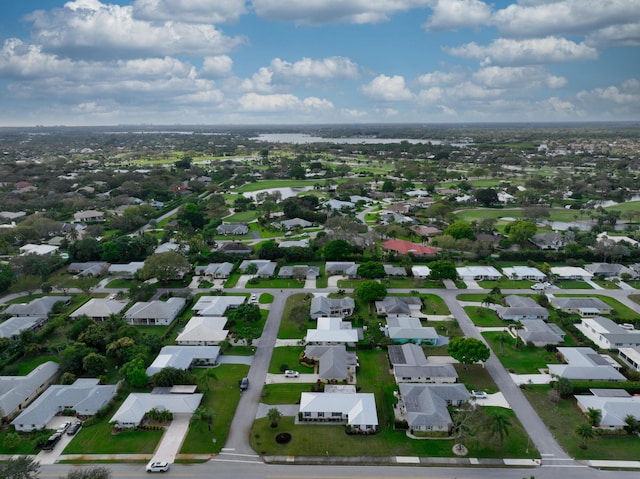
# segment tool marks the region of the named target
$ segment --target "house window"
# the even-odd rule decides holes
[[[331,416],[334,417],[342,417],[342,413],[340,412],[332,412]]]
[[[322,418],[324,417],[325,413],[323,412],[318,412],[317,415],[317,417]]]
[[[304,417],[311,417],[311,413],[309,412],[304,412]]]

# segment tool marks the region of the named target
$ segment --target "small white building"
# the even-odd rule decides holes
[[[356,393],[355,386],[347,385],[327,385],[323,393],[307,392],[301,392],[299,415],[301,422],[324,422],[347,425],[364,431],[375,431],[379,425],[376,408],[375,397],[374,393]]]
[[[514,266],[510,267],[501,268],[505,276],[513,280],[522,280],[539,281],[543,281],[546,279],[546,275],[539,270],[538,268],[526,266]]]
[[[491,266],[467,266],[463,267],[455,268],[459,277],[463,280],[471,280],[475,281],[482,280],[498,280],[502,277],[502,273],[501,273],[495,268]]]

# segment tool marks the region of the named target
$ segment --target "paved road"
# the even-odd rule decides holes
[[[533,477],[541,479],[637,479],[639,473],[632,471],[604,471],[583,467],[491,468],[436,467],[414,467],[375,465],[346,465],[342,466],[330,465],[267,465],[259,462],[249,463],[239,459],[235,462],[210,462],[203,464],[173,464],[169,472],[162,475],[163,479],[179,478],[184,479],[268,479],[377,479],[412,479],[418,477],[428,479],[518,479]],[[102,464],[111,470],[113,479],[136,479],[145,475],[144,464]],[[42,467],[39,479],[57,479],[78,466],[65,464]]]

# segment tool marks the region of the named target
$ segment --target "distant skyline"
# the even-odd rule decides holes
[[[484,2],[480,0],[111,0],[30,0],[0,3],[0,126],[154,124],[239,124],[424,123],[614,121],[640,120],[640,0],[532,0]]]

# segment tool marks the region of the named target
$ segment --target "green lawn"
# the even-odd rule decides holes
[[[604,289],[611,290],[616,290],[620,289],[620,288],[616,282],[603,280],[593,279],[593,282],[597,284]]]
[[[504,321],[500,320],[494,311],[488,308],[473,306],[464,306],[465,311],[476,326],[487,327],[504,327],[507,325]]]
[[[253,282],[253,280],[247,282],[246,287],[249,288],[265,288],[290,289],[303,288],[305,283],[304,281],[300,281],[295,279],[291,279],[275,278],[269,279],[255,278],[256,282]]]
[[[131,288],[139,284],[137,280],[129,279],[117,278],[107,283],[106,288],[110,288],[127,289]]]
[[[456,296],[457,301],[476,302],[481,303],[487,296],[486,294],[478,293],[464,293]]]
[[[468,390],[482,390],[491,393],[499,392],[499,388],[498,388],[488,372],[482,365],[476,364],[469,365],[465,368],[463,364],[455,364],[454,366],[459,377],[458,382],[463,383]]]
[[[589,284],[583,281],[579,280],[560,280],[555,282],[556,286],[557,286],[561,289],[590,289],[588,290],[594,289]]]
[[[256,210],[248,210],[250,211],[238,212],[224,218],[224,221],[230,223],[237,222],[244,223],[249,222],[254,220],[260,216],[260,212]],[[244,238],[249,236],[245,235],[238,236],[228,235],[230,236],[216,236],[216,239],[233,238]]]
[[[112,413],[101,421],[92,425],[85,425],[81,429],[70,443],[64,450],[64,454],[129,454],[133,451],[139,454],[153,454],[162,436],[164,431],[160,430],[143,430],[123,431],[113,435],[113,429],[109,422],[109,418],[113,415]]]
[[[261,304],[270,304],[273,302],[274,298],[273,294],[267,293],[261,293],[258,298],[258,302]]]
[[[310,308],[310,299],[305,299],[308,295],[300,293],[289,296],[285,305],[278,333],[278,339],[303,339],[307,329],[315,327],[316,323],[308,316]],[[301,323],[297,322],[292,319],[292,310],[298,310],[301,308],[306,308],[305,320]]]
[[[491,289],[495,287],[502,289],[526,289],[535,283],[533,281],[521,280],[514,280],[502,278],[497,281],[479,281],[478,283],[482,288]]]
[[[211,408],[214,414],[213,424],[210,431],[207,423],[196,423],[191,425],[180,452],[182,454],[205,454],[218,453],[225,444],[228,433],[240,396],[238,383],[242,377],[246,376],[249,369],[247,365],[229,364],[223,364],[214,369],[216,378],[207,381],[204,375],[206,368],[195,368],[194,373],[200,378],[199,389],[205,394],[200,407]]]
[[[292,382],[273,384],[268,384],[263,387],[261,402],[274,405],[281,404],[296,404],[300,399],[300,392],[310,392],[312,384],[299,382],[299,379],[291,380],[297,382]]]
[[[482,334],[502,363],[505,368],[512,372],[519,374],[528,374],[539,373],[539,368],[545,368],[548,363],[558,363],[554,353],[547,352],[545,348],[529,347],[524,345],[520,342],[517,350],[513,348],[515,340],[509,336],[509,339],[501,346],[498,339],[499,335],[505,335],[508,333],[498,332],[486,332]]]
[[[640,438],[636,436],[599,436],[588,442],[586,450],[580,448],[578,439],[574,436],[573,431],[578,424],[585,422],[585,418],[578,408],[574,398],[562,400],[558,405],[554,405],[548,401],[547,397],[549,386],[529,386],[525,389],[524,394],[563,448],[573,457],[577,459],[626,460],[637,460],[640,455]]]
[[[283,370],[288,369],[296,370],[301,373],[313,373],[313,368],[305,366],[299,363],[299,359],[304,350],[304,346],[282,346],[274,348],[268,372],[272,374],[281,374]]]

